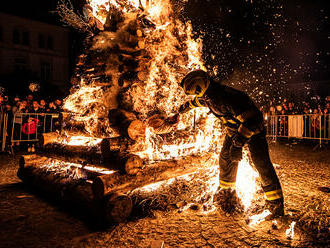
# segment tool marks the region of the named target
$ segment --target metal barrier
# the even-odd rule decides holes
[[[55,127],[55,122],[59,121],[59,113],[18,113],[13,116],[11,132],[11,142],[29,142],[38,141],[38,134],[43,133],[55,131],[56,125]]]
[[[319,140],[320,144],[325,140],[330,140],[330,114],[307,114],[305,115],[274,115],[266,116],[265,121],[267,133],[267,137],[272,137],[276,139],[278,137],[294,138],[303,139],[310,139]]]
[[[5,149],[7,137],[7,131],[8,117],[8,113],[1,112],[0,115],[0,134],[1,140],[0,138],[1,146],[1,151],[4,151]]]

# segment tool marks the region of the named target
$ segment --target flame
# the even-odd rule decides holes
[[[122,34],[127,34],[125,28],[131,22],[137,22],[141,34],[138,38],[146,58],[142,58],[138,66],[145,75],[142,79],[132,81],[124,91],[120,91],[118,84],[119,73],[117,69],[118,64],[107,64],[107,73],[112,77],[111,87],[101,86],[97,80],[87,80],[82,77],[80,82],[71,95],[65,99],[64,108],[68,112],[76,114],[73,119],[84,123],[86,131],[92,135],[99,124],[103,123],[106,128],[106,132],[102,129],[106,138],[114,133],[108,129],[107,116],[110,106],[109,95],[116,97],[121,93],[121,105],[130,106],[130,110],[136,112],[139,119],[144,120],[148,118],[151,113],[155,112],[166,116],[178,112],[179,107],[189,99],[178,84],[187,72],[197,69],[206,69],[202,59],[202,40],[193,38],[193,32],[191,23],[181,21],[177,14],[173,11],[170,0],[127,0],[123,1],[109,0],[88,0],[93,15],[100,23],[105,24],[107,16],[109,10],[114,8],[121,14],[124,20],[118,27],[116,32],[108,31],[100,32],[93,40],[92,50],[111,49],[115,46],[121,47]],[[179,157],[213,151],[216,157],[221,148],[220,141],[222,130],[218,119],[213,115],[207,115],[208,109],[200,108],[184,115],[178,126],[178,130],[186,130],[191,132],[191,136],[169,144],[160,136],[153,133],[150,128],[146,128],[146,138],[137,142],[139,149],[133,152],[148,161],[175,159]],[[237,191],[246,209],[250,207],[257,190],[256,180],[258,175],[249,165],[248,159],[245,152],[244,158],[239,165],[237,180]],[[207,189],[203,194],[214,195],[218,187],[218,173],[214,173],[214,176],[208,185]],[[144,190],[157,190],[164,182],[160,182],[145,187]],[[139,26],[140,17],[142,17],[153,25]],[[79,144],[83,143],[82,139],[77,137],[71,140],[71,144]],[[216,159],[208,162],[213,171],[218,170],[218,166],[214,166]],[[172,183],[171,180],[165,183]]]
[[[103,141],[102,140],[101,138],[97,138],[81,136],[70,136],[67,141],[67,145],[74,146],[94,146],[99,144]]]
[[[262,213],[254,215],[249,217],[249,225],[254,226],[252,225],[256,225],[264,221],[266,217],[270,215],[272,213],[267,209],[262,212]]]
[[[144,145],[145,149],[135,153],[142,158],[151,161],[172,159],[185,156],[206,152],[212,150],[220,150],[220,136],[222,135],[222,131],[216,122],[218,121],[214,115],[207,115],[207,108],[201,108],[189,114],[188,121],[185,120],[179,123],[179,127],[185,128],[189,125],[193,129],[193,125],[192,121],[195,114],[196,119],[205,118],[205,122],[202,128],[196,128],[191,131],[192,135],[188,138],[181,139],[177,139],[176,142],[167,145],[165,141],[159,136],[154,134],[151,128],[147,128],[146,133],[146,137]],[[175,133],[173,133],[174,137],[175,139]]]
[[[88,179],[83,170],[80,169],[85,169],[86,171],[95,172],[100,174],[107,175],[115,173],[116,171],[97,167],[88,165],[84,166],[80,164],[77,163],[67,162],[62,161],[53,159],[49,159],[48,162],[46,162],[40,167],[45,169],[49,172],[53,172],[55,174],[63,174],[63,176],[73,179],[82,179],[80,178]]]
[[[294,221],[292,221],[289,228],[286,230],[286,235],[287,239],[291,239],[290,240],[294,239],[294,228],[296,224],[296,222]]]
[[[249,163],[247,152],[248,151],[244,150],[244,155],[242,160],[240,161],[237,174],[236,187],[237,192],[238,196],[242,202],[243,205],[245,210],[246,210],[251,206],[252,202],[256,195],[257,191],[259,188],[257,184],[257,180],[259,176],[257,172],[253,169]]]
[[[188,71],[195,69],[205,69],[202,59],[202,40],[192,38],[192,25],[188,22],[182,22],[173,11],[169,0],[128,0],[122,1],[110,0],[89,0],[88,2],[93,16],[103,24],[106,22],[106,18],[110,9],[116,9],[122,16],[124,20],[116,32],[105,31],[96,36],[91,49],[107,49],[122,44],[122,34],[127,34],[125,27],[131,22],[139,23],[140,18],[144,17],[153,25],[145,27],[140,25],[139,30],[142,34],[138,41],[146,45],[143,49],[148,59],[140,62],[139,69],[146,77],[140,82],[133,81],[131,87],[122,94],[122,103],[131,105],[133,111],[137,112],[140,118],[145,119],[151,111],[157,111],[163,114],[168,115],[178,111],[179,106],[188,99],[178,83]],[[81,81],[74,91],[64,102],[64,110],[76,114],[75,120],[83,122],[88,133],[92,135],[96,133],[95,129],[99,127],[100,119],[107,120],[107,110],[117,106],[109,106],[109,95],[116,100],[119,90],[117,86],[119,78],[118,64],[107,64],[107,73],[111,75],[113,81],[110,89],[99,85],[98,80],[91,81],[86,79],[81,75]],[[103,121],[106,131],[103,137],[115,134],[107,126],[107,121]]]

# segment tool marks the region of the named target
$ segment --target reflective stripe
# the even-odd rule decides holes
[[[233,182],[227,182],[220,180],[219,181],[219,186],[224,189],[228,189],[235,188],[235,184],[237,183]]]
[[[231,128],[227,126],[226,129],[227,134],[231,137],[236,133],[236,129],[232,128]]]
[[[202,107],[204,107],[204,105],[202,105],[198,99],[199,98],[195,98],[195,103],[196,101],[197,106]]]
[[[220,117],[222,122],[223,122],[223,124],[227,123],[227,121],[224,117]]]
[[[191,109],[195,108],[195,107],[192,102],[193,101],[189,101],[189,106]]]
[[[255,133],[244,126],[242,125],[240,125],[239,129],[238,127],[238,132],[244,136],[244,137],[249,138]]]
[[[234,124],[238,124],[238,123],[231,119],[226,120],[230,123]]]
[[[276,190],[267,192],[265,192],[266,199],[269,200],[275,200],[283,198],[283,194],[281,189]]]

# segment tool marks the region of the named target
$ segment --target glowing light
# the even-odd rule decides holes
[[[296,224],[296,223],[294,220],[290,225],[290,226],[286,231],[286,235],[287,239],[294,239],[294,228]]]
[[[70,136],[67,141],[67,145],[76,146],[94,146],[100,143],[101,143],[102,139],[101,138],[97,138],[81,136]]]
[[[249,208],[251,205],[253,199],[254,199],[257,192],[258,188],[256,181],[259,176],[257,172],[253,170],[249,162],[247,152],[245,149],[243,158],[239,163],[238,171],[237,173],[236,188],[238,196],[241,200],[245,210]]]
[[[266,217],[270,215],[271,213],[268,209],[266,211],[265,209],[262,213],[255,215],[249,217],[249,225],[254,226],[252,225],[256,225],[264,221]]]

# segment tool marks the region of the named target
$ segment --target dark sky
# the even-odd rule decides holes
[[[202,36],[204,43],[203,53],[209,69],[218,68],[218,78],[226,80],[234,86],[246,90],[254,95],[257,101],[267,99],[264,95],[279,96],[287,94],[288,84],[292,85],[312,81],[323,81],[330,80],[330,16],[328,0],[292,0],[288,1],[280,0],[210,0],[206,1],[198,0],[189,0],[186,9],[186,14],[192,21],[194,30],[198,31],[197,36]],[[330,90],[330,85],[324,85]]]
[[[58,17],[54,11],[56,11],[56,7],[59,0],[16,0],[14,1],[6,1],[5,0],[6,4],[0,6],[0,11],[11,13],[16,15],[33,19],[50,23],[59,25],[63,25],[59,21]],[[74,6],[80,6],[85,0],[70,0],[71,4],[72,2]]]

